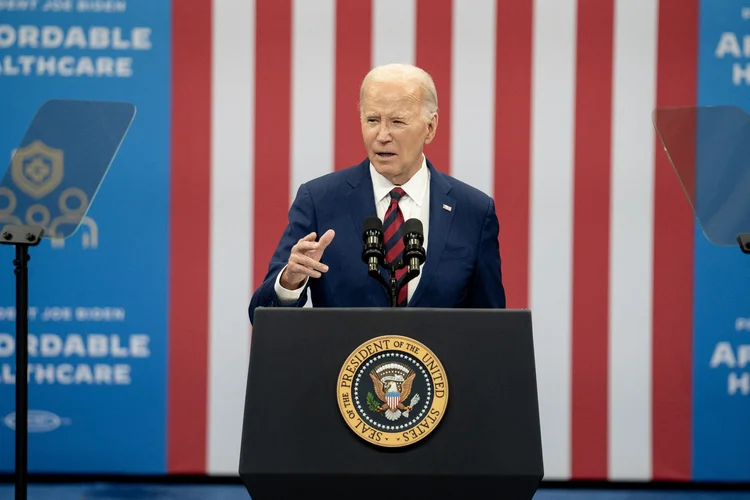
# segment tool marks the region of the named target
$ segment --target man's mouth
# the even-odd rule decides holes
[[[387,152],[380,152],[375,154],[381,158],[389,158],[395,156],[395,153]]]

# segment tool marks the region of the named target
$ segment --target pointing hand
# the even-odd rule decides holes
[[[320,262],[324,251],[331,242],[335,234],[334,230],[330,229],[323,234],[319,241],[315,241],[317,236],[315,232],[309,234],[298,241],[292,248],[286,269],[283,271],[280,281],[281,286],[289,290],[294,290],[299,288],[308,277],[319,278],[322,274],[328,270],[328,266]]]

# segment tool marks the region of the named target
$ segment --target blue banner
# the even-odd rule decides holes
[[[137,107],[137,115],[89,211],[77,232],[67,240],[46,241],[32,250],[29,265],[29,371],[29,468],[31,472],[142,473],[165,473],[168,281],[171,12],[170,1],[38,1],[16,3],[10,11],[0,2],[0,88],[4,96],[0,126],[0,152],[8,164],[40,106],[51,98],[127,102]],[[13,471],[15,364],[15,294],[12,247],[0,245],[0,473]],[[72,186],[63,176],[78,167],[59,145],[38,144],[24,152],[29,161],[19,162],[18,169],[30,182],[24,191],[49,189],[49,181],[86,193],[90,186]],[[17,222],[49,224],[42,210],[17,211],[8,189],[0,192],[0,223]],[[69,190],[66,198],[60,195],[59,210],[75,210],[75,196]],[[97,139],[92,135],[92,151],[97,150]]]
[[[738,246],[720,247],[710,244],[696,223],[694,310],[695,329],[694,346],[694,409],[693,420],[694,438],[693,471],[695,480],[726,481],[749,481],[750,476],[750,371],[750,296],[747,291],[750,280],[750,256],[743,254]],[[701,0],[699,51],[698,105],[736,105],[750,112],[750,0]],[[700,196],[701,174],[699,170],[697,183]]]

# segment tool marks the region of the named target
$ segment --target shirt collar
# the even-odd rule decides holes
[[[421,208],[429,181],[429,171],[426,164],[426,159],[423,154],[422,167],[404,184],[400,186],[413,201]],[[374,166],[370,162],[370,169],[376,204],[389,195],[392,189],[396,186],[375,170]]]

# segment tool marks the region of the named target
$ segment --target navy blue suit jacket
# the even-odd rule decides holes
[[[310,278],[299,300],[293,307],[303,307],[310,292],[314,307],[389,307],[389,295],[384,287],[367,274],[367,266],[360,257],[363,248],[362,225],[368,216],[377,216],[368,159],[358,165],[322,176],[301,185],[288,214],[289,222],[273,255],[264,281],[254,293],[249,306],[249,316],[252,323],[255,307],[280,307],[274,287],[277,276],[287,263],[292,247],[298,240],[311,232],[316,232],[318,238],[329,229],[335,230],[335,236],[324,252],[321,261],[330,267],[319,279]],[[428,159],[427,166],[430,170],[429,238],[419,283],[407,307],[442,308],[505,308],[506,300],[501,275],[501,263],[498,238],[499,226],[493,199],[481,191],[436,170]]]

